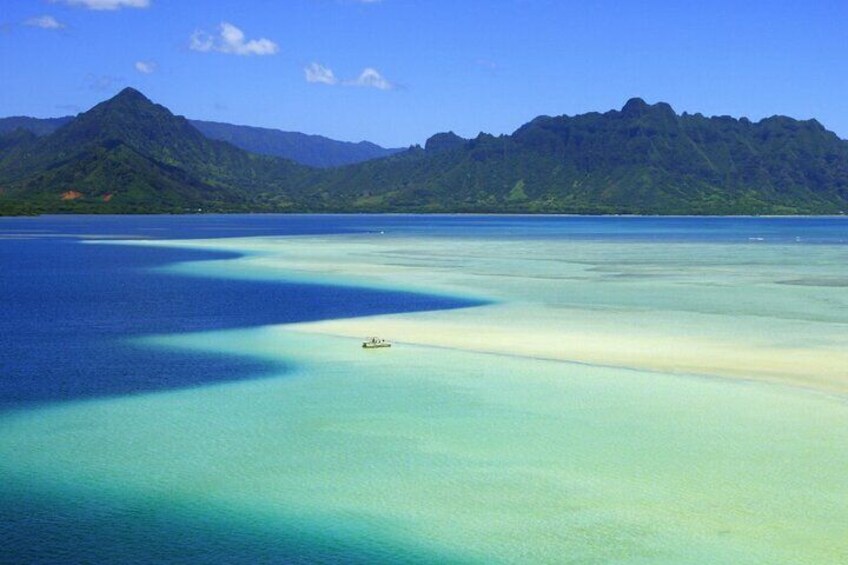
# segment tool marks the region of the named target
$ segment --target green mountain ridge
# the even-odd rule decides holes
[[[188,119],[189,123],[210,139],[229,142],[233,145],[249,152],[268,156],[285,158],[307,166],[325,168],[348,165],[391,155],[405,150],[405,148],[385,148],[367,141],[353,142],[340,141],[317,135],[311,135],[274,129],[231,124],[227,123]],[[40,137],[51,134],[62,126],[74,120],[74,116],[44,119],[21,116],[0,118],[0,137],[19,129],[26,130]]]
[[[286,193],[286,181],[306,172],[306,168],[288,161],[253,155],[224,142],[207,139],[184,118],[175,116],[162,106],[155,105],[134,89],[126,89],[115,97],[96,106],[48,135],[13,145],[0,156],[1,207],[40,211],[120,212],[173,212],[202,209],[226,211],[248,209],[262,190],[273,190],[278,197]],[[7,143],[11,136],[21,136],[17,131],[0,138]]]
[[[37,118],[25,116],[12,116],[10,117],[0,118],[0,135],[4,135],[19,129],[28,131],[39,137],[53,133],[55,130],[73,120],[75,116],[67,116],[52,118]]]
[[[570,116],[539,116],[508,135],[494,136],[482,133],[473,139],[464,139],[451,132],[433,135],[425,145],[386,157],[332,169],[311,169],[283,159],[251,154],[227,143],[206,138],[185,118],[177,117],[130,88],[40,139],[19,130],[0,136],[0,210],[9,213],[52,211],[108,212],[217,211],[585,213],[642,214],[836,214],[848,211],[848,144],[814,120],[800,121],[778,115],[755,123],[751,120],[675,113],[667,103],[648,104],[636,97],[619,110]]]
[[[620,111],[556,117],[540,116],[509,135],[495,137],[484,133],[468,141],[449,133],[432,136],[425,147],[394,158],[370,162],[342,171],[332,171],[319,183],[320,190],[347,195],[353,208],[426,211],[675,214],[816,214],[840,213],[848,209],[848,144],[815,121],[799,121],[783,117],[766,118],[757,123],[725,117],[706,118],[698,114],[677,116],[668,104],[649,105],[640,99],[631,99]]]

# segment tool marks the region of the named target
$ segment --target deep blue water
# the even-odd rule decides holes
[[[0,410],[32,404],[197,386],[213,382],[257,377],[286,368],[247,358],[182,352],[151,351],[127,339],[139,335],[199,331],[399,312],[463,307],[473,302],[446,297],[335,286],[191,277],[155,272],[150,269],[172,262],[234,257],[229,254],[134,246],[84,244],[76,237],[67,235],[69,226],[102,236],[122,232],[128,227],[115,219],[48,218],[25,223],[59,229],[54,236],[42,231],[39,238],[0,238],[0,291],[4,300],[0,321]],[[133,218],[128,224],[133,233],[154,233],[167,237],[192,235],[181,218],[173,217]],[[201,228],[205,236],[251,232],[252,216],[245,220],[232,222],[233,230]],[[294,230],[311,228],[307,221],[296,224]],[[9,234],[8,219],[0,223]]]
[[[587,216],[375,215],[269,215],[114,216],[56,216],[0,218],[0,237],[10,234],[38,237],[50,236],[148,238],[169,239],[304,234],[389,232],[399,234],[459,237],[464,235],[510,237],[564,237],[580,239],[747,242],[752,238],[762,238],[765,243],[796,242],[799,238],[805,243],[848,243],[848,216],[832,217],[679,217]]]

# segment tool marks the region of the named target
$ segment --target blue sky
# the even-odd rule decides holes
[[[189,117],[297,131],[353,141],[366,139],[389,147],[423,143],[430,134],[450,129],[467,138],[480,132],[509,133],[537,115],[574,114],[620,108],[630,96],[671,103],[675,110],[758,119],[779,113],[802,119],[815,118],[844,138],[848,138],[848,2],[625,1],[507,0],[4,0],[0,6],[0,116],[21,115],[48,117],[78,113],[130,85],[175,112]]]

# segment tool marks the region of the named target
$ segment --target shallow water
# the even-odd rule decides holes
[[[354,235],[299,238],[262,238],[156,243],[165,246],[237,250],[247,254],[234,261],[182,264],[167,268],[169,272],[219,278],[343,282],[366,287],[436,293],[493,301],[491,306],[451,312],[436,312],[318,325],[318,332],[360,337],[381,329],[402,341],[485,352],[511,351],[520,355],[675,373],[759,379],[840,393],[848,393],[848,296],[837,283],[848,280],[848,244],[761,243],[672,240],[660,242],[572,239],[568,233],[550,234],[543,238],[477,237],[467,233],[464,237],[401,235]],[[834,220],[834,241],[846,222]]]
[[[759,562],[838,562],[846,553],[848,409],[843,401],[785,388],[403,346],[390,351],[363,352],[353,340],[300,334],[269,328],[152,339],[162,345],[285,358],[298,367],[294,375],[134,398],[84,402],[4,417],[0,452],[10,454],[0,466],[5,479],[73,499],[94,499],[105,514],[131,520],[159,512],[178,529],[199,530],[223,522],[234,537],[261,540],[266,529],[280,530],[281,546],[246,544],[251,551],[285,552],[298,539],[307,555],[323,555],[334,544],[355,561],[390,561],[409,555],[436,562],[445,556],[462,561],[572,561]],[[237,543],[223,541],[218,556],[244,556]],[[181,556],[181,547],[166,535],[162,555]]]
[[[11,561],[398,562],[841,563],[848,558],[848,406],[841,387],[848,379],[841,361],[848,334],[848,304],[838,282],[848,279],[843,223],[815,229],[826,243],[804,244],[769,222],[765,231],[781,243],[747,242],[758,221],[720,230],[725,241],[699,235],[697,220],[673,224],[686,238],[636,239],[566,237],[554,221],[526,219],[529,229],[461,234],[419,225],[408,232],[155,243],[247,253],[225,261],[183,263],[164,270],[198,278],[317,281],[495,300],[495,304],[464,309],[327,322],[132,336],[130,345],[151,355],[237,356],[263,367],[285,366],[286,373],[124,397],[78,400],[0,414],[1,540]],[[409,337],[388,350],[362,351],[356,331],[383,328],[409,328]],[[498,335],[514,340],[516,351],[486,351]],[[536,343],[520,343],[524,335],[538,336],[543,359],[528,357]],[[735,373],[724,371],[721,360],[735,363]],[[661,362],[680,353],[675,368]],[[623,355],[630,346],[649,355]]]

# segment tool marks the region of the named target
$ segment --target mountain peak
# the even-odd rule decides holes
[[[141,108],[160,108],[158,106],[139,91],[130,87],[126,87],[113,97],[97,105],[92,109],[104,109],[125,111],[130,109],[135,110]]]
[[[627,115],[638,115],[647,111],[650,107],[642,98],[634,97],[629,99],[621,109],[621,113]]]
[[[466,141],[465,139],[457,135],[453,131],[449,131],[435,134],[426,140],[425,147],[425,151],[444,151],[453,149],[462,146]]]
[[[160,120],[173,118],[172,114],[165,108],[154,103],[136,89],[127,87],[111,98],[104,101],[78,116],[78,121],[85,123],[92,121],[106,120],[107,124],[117,125],[113,133],[120,134],[123,128],[133,129],[137,126],[143,126]]]
[[[647,103],[641,98],[635,97],[627,101],[620,111],[620,115],[626,118],[634,118],[649,117],[652,119],[667,122],[672,122],[676,120],[677,116],[674,110],[668,103],[662,102],[658,102],[652,105]]]
[[[142,102],[153,103],[139,91],[131,87],[126,87],[111,99],[111,101],[116,101],[121,100]]]
[[[175,116],[165,107],[155,104],[134,88],[125,88],[113,97],[80,114],[73,120],[51,135],[43,138],[44,151],[52,152],[56,150],[70,154],[80,154],[123,145],[142,155],[151,156],[164,162],[175,159],[168,156],[174,152],[174,139],[184,144],[199,147],[209,142],[182,117]]]

